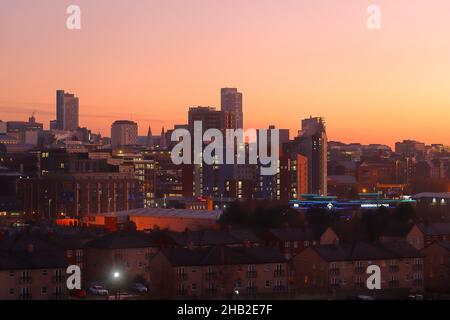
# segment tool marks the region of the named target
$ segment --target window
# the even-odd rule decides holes
[[[42,270],[42,276],[47,276],[47,270]]]
[[[330,278],[330,282],[331,286],[338,286],[339,284],[339,279],[332,277],[334,278]]]
[[[287,241],[285,243],[285,248],[290,248],[290,243],[291,242]]]
[[[43,295],[47,294],[47,287],[42,287],[41,290],[41,294]]]
[[[12,295],[14,295],[15,291],[15,289],[14,288],[10,288],[9,290],[9,294]]]
[[[305,248],[309,247],[309,241],[304,241],[304,246]]]
[[[265,283],[265,287],[268,288],[272,287],[271,286],[271,283],[268,279]]]
[[[15,276],[15,272],[14,271],[10,271],[9,275],[11,276],[9,277],[14,277]]]
[[[357,276],[355,280],[355,287],[358,288],[363,288],[364,286],[364,281],[362,277],[361,276]]]
[[[268,264],[266,264],[265,267],[265,271],[270,271],[271,270],[271,266]]]
[[[197,286],[196,283],[192,283],[191,287],[192,291],[196,291],[197,290]]]

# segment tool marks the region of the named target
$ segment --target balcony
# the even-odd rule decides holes
[[[248,294],[255,294],[257,291],[257,287],[253,286],[251,287],[247,287],[246,290]]]
[[[65,277],[61,276],[63,275],[59,275],[57,276],[53,276],[52,278],[52,282],[55,283],[64,283],[66,281]]]
[[[21,284],[31,284],[32,282],[32,278],[31,276],[28,276],[24,277],[20,277],[19,282]]]
[[[286,274],[285,270],[275,270],[274,273],[274,277],[284,277]]]
[[[180,290],[176,290],[178,291],[176,292],[178,296],[186,296],[188,292],[186,289],[178,289]]]
[[[283,285],[276,285],[278,286],[274,286],[273,289],[274,292],[285,292],[287,291],[287,287]]]
[[[423,285],[423,279],[416,279],[414,280],[413,281],[413,285],[416,287],[422,287]]]
[[[357,266],[359,267],[355,267],[355,273],[357,274],[361,274],[365,273],[365,268],[361,266]]]
[[[338,268],[332,268],[328,271],[330,271],[330,275],[340,275],[340,269]]]
[[[392,288],[398,288],[400,287],[400,283],[399,280],[390,280],[389,283],[389,287]]]
[[[28,293],[24,293],[20,294],[20,300],[32,300],[32,294]]]
[[[330,286],[331,288],[336,289],[340,287],[340,283],[338,282],[333,282],[335,283],[331,283]]]
[[[394,273],[399,272],[400,268],[398,265],[392,265],[390,266],[389,267],[389,272]]]
[[[416,272],[424,270],[423,269],[423,265],[421,264],[414,264],[412,268],[414,272],[415,271]]]
[[[247,278],[256,278],[257,276],[257,272],[255,271],[248,271],[247,274]]]
[[[51,300],[63,300],[67,299],[67,295],[62,293],[54,293],[53,295],[52,293]]]
[[[205,274],[205,278],[207,281],[216,279],[217,277],[217,273],[215,272],[208,272]]]
[[[187,281],[188,279],[188,274],[186,273],[179,273],[181,274],[177,274],[177,277],[178,281]]]
[[[217,293],[218,292],[218,288],[215,287],[211,287],[206,289],[206,293],[209,295],[213,295]]]

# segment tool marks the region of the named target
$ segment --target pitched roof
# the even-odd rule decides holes
[[[198,266],[221,265],[259,264],[272,263],[280,263],[287,262],[285,258],[276,248],[270,247],[252,247],[248,248],[244,247],[232,247],[217,246],[209,248],[193,249],[177,248],[165,249],[161,250],[160,254],[164,255],[170,262],[174,266]]]
[[[399,222],[390,222],[385,228],[383,232],[383,236],[394,237],[405,237],[411,229],[412,225],[407,223]]]
[[[317,240],[320,238],[327,228],[326,226],[310,226],[306,228],[283,228],[269,229],[269,233],[279,239],[283,241],[310,241]]]
[[[255,242],[259,242],[260,240],[253,231],[245,229],[216,230],[215,230],[206,229],[206,230],[197,231],[177,232],[168,232],[168,236],[179,246],[186,246],[190,244],[190,243],[195,246],[204,246],[225,245],[242,244],[246,241]]]
[[[58,234],[51,232],[46,232],[42,229],[34,229],[36,230],[14,233],[9,235],[0,242],[0,249],[12,252],[21,252],[28,251],[31,244],[33,247],[33,251],[40,252],[52,252],[72,249],[81,249],[85,247],[85,239],[79,234],[67,235]]]
[[[444,248],[449,251],[450,251],[450,241],[439,241],[441,242],[436,243],[440,246]]]
[[[156,247],[155,243],[152,241],[148,235],[142,232],[132,231],[120,231],[118,232],[111,233],[99,238],[91,241],[86,244],[88,248],[114,249],[137,248],[141,248]]]
[[[28,252],[32,246],[33,251],[36,252],[46,253],[50,252],[61,251],[61,244],[58,244],[50,239],[47,235],[35,233],[25,232],[20,232],[8,236],[0,242],[0,249],[13,253],[22,252]]]
[[[13,253],[4,251],[0,251],[0,270],[22,270],[43,269],[66,268],[68,265],[68,263],[63,252],[61,251],[57,251],[51,254],[49,253],[35,253],[33,252],[29,253],[25,252],[17,253]]]
[[[311,248],[314,250],[325,260],[330,262],[337,261],[353,261],[376,260],[423,257],[420,252],[405,241],[395,241],[383,244],[372,244],[358,241],[351,244],[325,245],[321,245]]]
[[[450,235],[450,223],[446,222],[441,222],[443,223],[421,223],[417,224],[417,227],[426,235],[434,236],[443,235]]]

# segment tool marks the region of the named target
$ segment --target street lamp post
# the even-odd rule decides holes
[[[120,279],[121,275],[119,271],[115,271],[113,274],[113,279],[115,283],[116,287],[116,293],[115,298],[116,300],[120,300]]]
[[[50,222],[51,219],[51,207],[52,199],[49,199],[48,202],[49,203],[48,208],[48,218]]]

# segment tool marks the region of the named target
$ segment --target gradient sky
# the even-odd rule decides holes
[[[329,139],[347,142],[378,143],[392,144],[398,140],[410,138],[432,143],[450,144],[450,1],[443,0],[193,0],[0,0],[0,120],[26,119],[32,111],[36,111],[37,120],[46,123],[55,117],[55,90],[60,88],[77,94],[80,99],[80,124],[108,135],[111,122],[122,117],[139,121],[141,135],[145,134],[149,124],[155,133],[176,123],[186,123],[188,106],[207,105],[220,107],[220,87],[229,86],[238,87],[244,94],[245,127],[265,127],[270,124],[291,129],[291,136],[299,129],[301,119],[310,115],[326,117]],[[65,28],[66,9],[69,4],[78,4],[82,10],[82,31],[70,31]],[[382,11],[382,30],[372,32],[366,28],[366,10],[369,4],[379,5]]]

